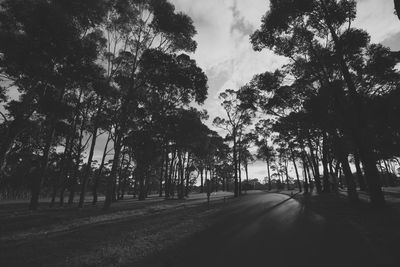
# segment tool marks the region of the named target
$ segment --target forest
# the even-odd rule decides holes
[[[248,171],[253,161],[265,162],[265,183],[258,185],[264,190],[296,188],[305,194],[325,194],[346,190],[349,202],[357,202],[359,191],[368,193],[372,206],[385,206],[382,186],[399,186],[400,150],[400,53],[378,43],[372,43],[367,31],[352,26],[357,14],[356,0],[271,0],[260,27],[248,38],[256,52],[270,50],[288,60],[281,69],[257,74],[241,88],[227,89],[218,95],[225,116],[212,117],[203,107],[209,92],[207,75],[190,55],[197,49],[196,30],[192,18],[176,10],[173,4],[166,0],[1,0],[0,8],[0,200],[29,199],[29,209],[36,210],[41,199],[49,199],[50,207],[69,205],[98,205],[98,198],[105,197],[100,206],[106,210],[115,202],[130,196],[144,201],[151,193],[167,199],[185,199],[192,192],[215,190],[232,191],[237,198],[250,186]],[[395,6],[400,11],[400,1],[394,0]]]

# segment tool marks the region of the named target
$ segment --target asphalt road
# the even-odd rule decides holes
[[[231,267],[264,266],[309,266],[334,267],[379,266],[393,266],[386,263],[363,235],[349,222],[325,218],[313,212],[296,200],[282,194],[268,194],[259,192],[245,196],[238,201],[232,202],[212,219],[208,228],[167,251],[155,254],[144,261],[131,266],[160,266],[164,267],[203,266],[227,266]]]

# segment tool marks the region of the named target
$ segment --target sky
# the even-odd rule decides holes
[[[195,38],[198,44],[197,51],[191,55],[208,76],[209,95],[207,100],[202,108],[208,110],[211,122],[215,116],[223,116],[224,112],[219,103],[218,94],[226,89],[237,89],[249,82],[254,75],[262,72],[274,70],[285,63],[286,59],[273,54],[273,51],[265,50],[258,52],[254,52],[249,41],[249,35],[261,26],[261,18],[269,8],[269,0],[171,0],[177,10],[185,13],[192,18],[198,33]],[[358,0],[358,16],[352,26],[364,29],[371,35],[371,41],[389,46],[394,50],[400,50],[400,22],[394,14],[394,7],[393,0]],[[249,166],[249,178],[256,178],[263,179],[266,175],[266,167],[264,163],[258,161]]]

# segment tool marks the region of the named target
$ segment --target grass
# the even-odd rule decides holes
[[[137,261],[155,252],[163,250],[201,230],[206,228],[206,218],[215,213],[217,209],[208,210],[203,208],[200,211],[198,208],[196,213],[181,211],[181,216],[160,216],[157,223],[151,224],[147,224],[143,228],[139,227],[128,232],[125,232],[122,237],[112,242],[103,243],[91,249],[85,253],[66,259],[66,266],[127,266],[133,262]]]
[[[35,212],[19,209],[14,212],[12,205],[3,205],[0,212],[11,216],[0,217],[0,266],[55,266],[123,266],[136,261],[156,251],[160,251],[206,227],[206,219],[223,205],[224,200],[216,197],[209,207],[200,195],[186,200],[176,200],[140,202],[129,199],[116,203],[107,212],[95,207],[80,209],[70,207],[49,209],[45,206]]]

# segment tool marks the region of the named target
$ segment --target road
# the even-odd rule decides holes
[[[133,266],[160,266],[164,267],[203,266],[233,267],[262,266],[309,266],[339,267],[348,266],[392,266],[379,256],[365,237],[350,224],[345,221],[332,221],[312,212],[298,201],[282,194],[268,194],[260,192],[246,196],[241,199],[230,204],[214,217],[208,228],[176,246],[166,251],[153,255],[142,262],[134,264]]]

